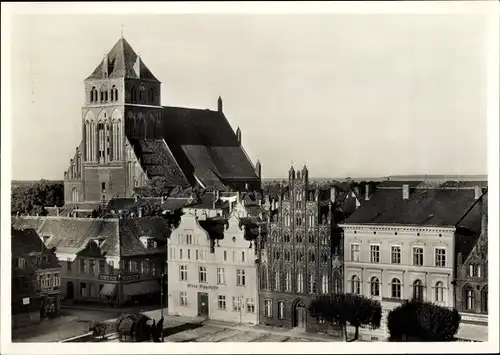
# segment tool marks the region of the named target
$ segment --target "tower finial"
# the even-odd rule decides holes
[[[123,29],[124,27],[122,23],[121,25],[121,38],[124,38],[123,31],[124,33]]]

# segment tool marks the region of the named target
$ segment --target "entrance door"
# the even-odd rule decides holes
[[[198,316],[207,317],[209,316],[208,294],[209,293],[206,293],[198,292]]]
[[[69,281],[71,282],[67,282],[66,298],[69,299],[73,299],[74,297],[74,286],[73,282]]]
[[[306,309],[304,304],[302,301],[298,301],[296,305],[295,306],[294,314],[295,316],[294,327],[296,327],[300,329],[305,329],[306,327]]]

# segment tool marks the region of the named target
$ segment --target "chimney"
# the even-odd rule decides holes
[[[260,199],[258,199],[258,205],[261,206],[262,206],[262,200]]]
[[[139,200],[139,199],[138,195],[135,195],[135,202],[138,202]]]
[[[220,194],[219,190],[217,190],[215,192],[215,196],[217,202],[220,198]]]
[[[275,199],[273,198],[271,202],[271,208],[270,206],[271,211],[274,211],[275,209]]]
[[[241,197],[241,195],[239,191],[238,191],[236,195],[236,202],[239,203],[240,203]]]
[[[241,202],[242,206],[245,206],[245,200],[244,198]]]
[[[165,203],[165,199],[164,196],[161,196],[161,204],[164,204]]]
[[[409,198],[410,192],[409,185],[407,184],[403,184],[402,189],[402,195],[404,196],[402,196],[404,200],[408,200]]]
[[[143,210],[142,206],[141,208],[140,206],[138,209],[138,218],[142,218]]]
[[[370,200],[371,196],[370,185],[369,183],[366,183],[365,188],[365,199],[366,201]]]
[[[241,131],[239,127],[238,127],[236,131],[237,140],[240,145],[241,145]]]
[[[59,216],[59,213],[60,211],[58,207],[56,207],[56,216]]]
[[[474,187],[475,194],[475,198],[476,200],[479,199],[482,194],[482,190],[481,187],[477,186]]]
[[[334,186],[333,185],[330,189],[330,201],[333,203],[335,203],[336,199],[336,187]]]
[[[217,101],[217,111],[221,113],[223,112],[223,102],[221,97],[220,95]]]

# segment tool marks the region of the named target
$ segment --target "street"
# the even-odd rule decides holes
[[[281,342],[342,341],[341,339],[319,334],[300,333],[293,330],[278,329],[234,323],[230,323],[183,317],[169,316],[164,308],[164,326],[165,342]],[[45,320],[39,324],[13,330],[13,342],[56,342],[87,333],[91,322],[98,321],[104,321],[117,318],[123,313],[142,312],[154,319],[160,320],[161,309],[148,310],[142,309],[115,309],[105,308],[101,309],[68,308],[64,307],[61,311],[61,316],[55,319]],[[120,342],[116,338],[108,342]]]

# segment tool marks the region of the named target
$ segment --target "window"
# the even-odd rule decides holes
[[[283,301],[278,301],[278,319],[285,319],[285,302]]]
[[[88,267],[87,260],[83,259],[80,262],[80,272],[84,273],[88,273]]]
[[[378,245],[372,245],[370,246],[371,254],[370,259],[371,263],[379,263],[380,261],[380,246]]]
[[[322,275],[322,293],[327,295],[328,291],[329,282],[328,275],[324,274],[326,275]]]
[[[290,236],[287,232],[284,236],[284,242],[286,243],[290,243]]]
[[[370,283],[370,290],[372,296],[380,296],[380,283],[378,278],[376,277],[372,277]]]
[[[300,215],[296,217],[296,224],[297,226],[301,226],[302,222],[302,218]],[[302,242],[302,238],[301,241],[299,242]]]
[[[274,280],[273,289],[276,290],[280,290],[280,272],[278,271],[274,271],[273,274],[273,282]]]
[[[325,252],[323,252],[321,256],[321,263],[323,264],[327,264],[328,260],[328,254]]]
[[[313,233],[311,233],[308,235],[308,239],[309,243],[313,244],[315,242],[315,238]]]
[[[442,248],[436,248],[435,251],[435,266],[438,267],[445,267],[446,265],[446,249]]]
[[[313,251],[309,251],[308,259],[310,260],[307,260],[311,263],[313,263],[315,260],[315,255]]]
[[[351,293],[356,294],[360,294],[360,280],[358,276],[357,275],[353,275],[351,279]]]
[[[423,301],[423,293],[424,289],[421,280],[415,280],[413,284],[413,297],[414,299],[419,301]]]
[[[202,266],[200,267],[199,268],[199,282],[202,283],[206,283],[207,281],[207,271],[206,267]]]
[[[399,279],[395,278],[391,281],[391,297],[400,299],[401,297],[401,282]]]
[[[99,273],[105,273],[105,260],[99,260]]]
[[[316,293],[316,282],[315,276],[314,274],[310,274],[309,277],[309,293],[313,294]]]
[[[186,244],[191,245],[193,240],[192,239],[192,235],[186,235]]]
[[[303,252],[301,250],[297,250],[296,255],[296,261],[298,262],[302,262],[303,260]]]
[[[297,291],[298,293],[302,293],[303,291],[303,276],[302,272],[299,272],[297,275]]]
[[[296,243],[302,243],[303,239],[301,234],[297,234],[296,237]]]
[[[392,246],[391,249],[391,263],[394,264],[401,264],[401,247],[399,246]]]
[[[254,299],[252,298],[247,298],[246,301],[246,308],[248,313],[255,313],[255,306]]]
[[[359,262],[360,252],[360,245],[358,244],[351,244],[351,261]]]
[[[23,258],[18,258],[18,268],[20,269],[24,269],[26,265],[26,260]]]
[[[465,309],[468,311],[474,311],[475,307],[475,302],[474,291],[470,286],[466,286],[464,289]]]
[[[67,269],[68,271],[72,271],[72,262],[70,258],[67,258]]]
[[[110,260],[108,264],[109,273],[112,274],[114,273],[114,261]]]
[[[245,286],[245,270],[242,269],[238,269],[237,272],[237,286]]]
[[[179,258],[182,259],[183,259],[183,249],[180,249],[180,253]]]
[[[488,286],[484,286],[482,290],[481,291],[481,312],[483,313],[487,313],[488,311]]]
[[[232,297],[233,309],[233,311],[241,311],[241,298],[239,297]]]
[[[224,261],[227,261],[227,252],[228,251],[224,250],[223,255]]]
[[[188,306],[187,299],[187,292],[180,292],[180,306],[186,307]]]
[[[435,302],[443,302],[444,300],[444,286],[443,282],[439,281],[438,281],[435,286]]]
[[[476,275],[477,277],[481,277],[481,266],[479,265],[475,265],[477,266],[476,271]]]
[[[286,250],[284,253],[284,256],[285,262],[290,262],[291,258],[291,256],[290,251]]]
[[[221,310],[226,310],[226,297],[222,295],[219,295],[218,298],[218,309]]]
[[[243,251],[241,252],[242,256],[242,262],[245,262],[245,252]]]
[[[187,281],[187,265],[180,265],[180,281]]]
[[[287,292],[291,292],[291,272],[289,271],[286,272],[285,281],[285,291]]]
[[[473,277],[474,275],[474,266],[471,262],[471,264],[469,264],[469,270],[468,275],[469,277]]]
[[[423,266],[423,257],[424,251],[422,247],[414,247],[413,250],[413,265],[416,266]]]
[[[261,282],[261,289],[267,289],[268,287],[268,277],[267,268],[264,264],[264,266],[262,266],[261,273],[260,284]]]
[[[217,283],[220,284],[224,284],[226,283],[225,278],[225,272],[224,268],[217,268]]]
[[[271,318],[272,316],[272,300],[264,300],[264,307],[265,317]]]
[[[191,256],[190,249],[187,249],[187,259],[190,260],[191,258]]]
[[[87,297],[87,292],[86,283],[82,282],[81,284],[80,282],[80,293],[81,297]]]

